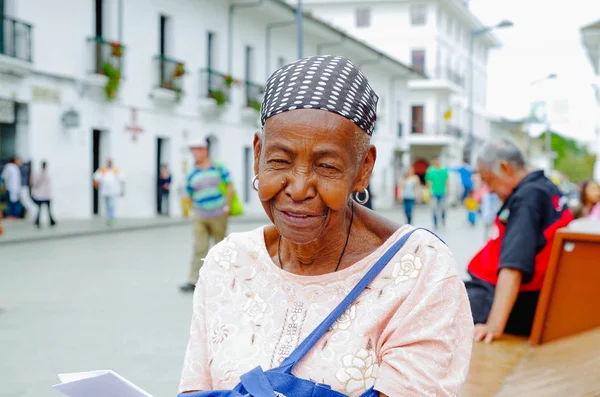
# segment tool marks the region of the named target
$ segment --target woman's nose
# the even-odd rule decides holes
[[[316,190],[313,179],[310,172],[294,172],[288,176],[286,185],[284,191],[292,200],[297,201],[304,201],[308,199],[316,197]]]

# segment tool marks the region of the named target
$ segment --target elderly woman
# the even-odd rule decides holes
[[[465,379],[472,347],[473,325],[468,299],[453,256],[445,244],[427,231],[417,231],[409,226],[400,227],[353,201],[363,200],[376,159],[376,149],[370,143],[376,117],[377,96],[364,76],[351,61],[341,57],[323,56],[303,59],[279,69],[268,81],[261,110],[263,129],[254,137],[254,188],[272,224],[250,232],[232,234],[209,251],[195,291],[191,331],[179,392],[205,396],[259,395],[250,385],[259,384],[281,396],[306,396],[304,389],[286,389],[287,381],[278,389],[262,370],[285,371],[320,390],[312,396],[456,396]],[[216,394],[207,391],[235,388],[244,394]],[[403,246],[390,259],[385,254],[390,248]],[[351,290],[360,295],[346,298]],[[346,306],[335,307],[345,298]]]

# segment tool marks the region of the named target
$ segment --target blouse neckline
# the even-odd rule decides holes
[[[301,275],[295,274],[284,270],[272,260],[266,246],[265,232],[266,226],[261,227],[257,232],[260,232],[259,241],[259,247],[265,257],[265,262],[267,266],[267,270],[271,271],[288,280],[304,284],[311,284],[316,283],[320,284],[333,281],[340,281],[345,280],[352,275],[362,271],[366,267],[371,265],[391,247],[402,235],[410,229],[410,225],[405,225],[396,230],[383,244],[365,257],[344,269],[320,275],[313,276]]]

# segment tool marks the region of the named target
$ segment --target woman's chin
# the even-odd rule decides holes
[[[323,236],[323,230],[326,218],[322,217],[312,220],[303,220],[299,223],[285,219],[280,219],[284,217],[276,216],[274,224],[283,238],[288,241],[297,244],[309,244],[314,242]]]

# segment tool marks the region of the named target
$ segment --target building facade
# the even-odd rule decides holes
[[[422,170],[425,162],[440,154],[448,164],[460,163],[468,143],[469,125],[469,91],[472,86],[473,131],[474,145],[490,137],[490,122],[486,110],[488,49],[500,46],[499,40],[491,33],[472,34],[483,26],[469,10],[464,1],[452,0],[389,1],[378,0],[349,1],[345,0],[305,0],[306,8],[333,24],[340,27],[389,53],[396,58],[411,65],[414,69],[424,72],[429,79],[409,81],[407,96],[397,95],[392,108],[407,122],[398,128],[402,130],[405,166],[413,163]],[[473,74],[470,73],[470,63],[473,59]]]
[[[595,73],[595,80],[591,83],[595,91],[597,104],[596,119],[596,140],[595,145],[596,161],[594,169],[594,180],[600,180],[600,20],[584,27],[581,30],[584,46]]]
[[[57,218],[87,218],[104,211],[91,182],[94,170],[111,158],[126,180],[125,196],[119,200],[117,215],[123,217],[152,217],[158,212],[157,176],[160,164],[167,164],[172,172],[174,188],[171,193],[170,212],[175,215],[182,213],[179,198],[187,175],[193,164],[186,146],[190,140],[209,138],[212,156],[230,168],[236,190],[250,213],[263,211],[251,184],[253,173],[253,137],[259,126],[258,105],[262,99],[262,87],[267,77],[279,67],[298,58],[294,8],[283,1],[273,0],[232,1],[196,0],[62,0],[58,2],[39,0],[2,0],[0,47],[0,161],[17,155],[37,169],[42,160],[47,160],[53,183],[53,205]],[[360,66],[381,98],[373,141],[378,149],[378,158],[371,185],[375,206],[381,208],[393,206],[393,187],[399,163],[398,152],[401,145],[397,126],[402,116],[393,113],[391,96],[406,96],[409,81],[424,77],[393,58],[314,17],[306,16],[304,23],[304,56],[330,54],[347,56]]]

